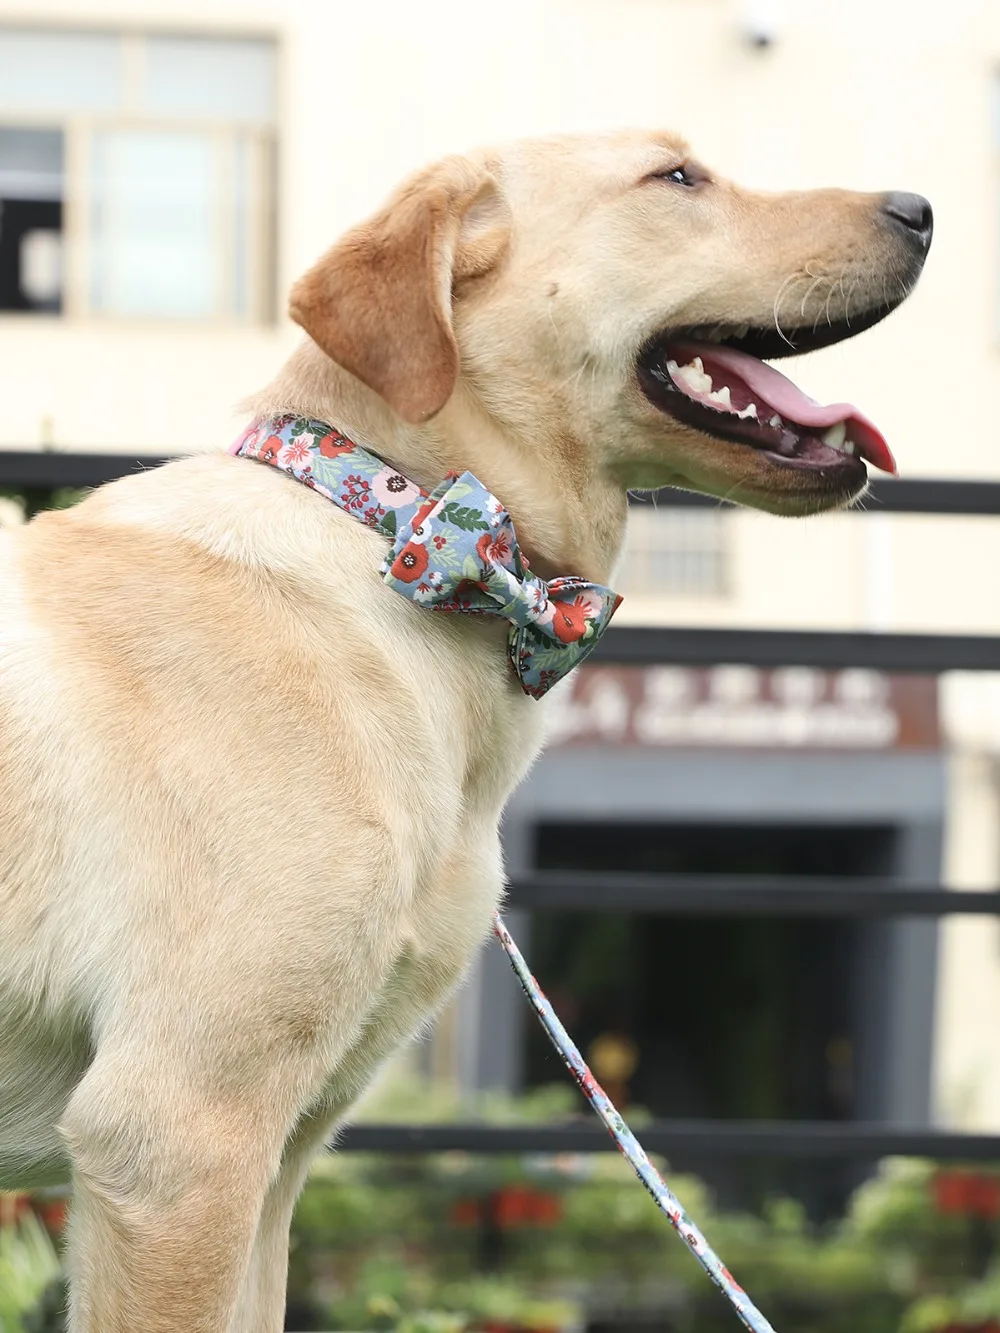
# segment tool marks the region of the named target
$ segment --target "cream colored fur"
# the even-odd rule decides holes
[[[507,672],[504,624],[428,614],[380,583],[385,540],[275,470],[222,454],[187,459],[100,489],[77,507],[3,534],[0,591],[0,1186],[72,1181],[72,1333],[276,1333],[282,1326],[289,1217],[309,1162],[384,1057],[419,1028],[458,981],[485,935],[504,883],[496,825],[505,800],[543,743],[545,705],[524,697]],[[647,176],[686,160],[687,148],[669,135],[540,141],[442,163],[410,181],[379,216],[343,240],[296,286],[291,307],[308,336],[251,411],[291,410],[328,420],[426,485],[467,467],[505,501],[536,569],[611,582],[623,539],[627,486],[681,484],[795,514],[843,503],[854,491],[788,473],[745,447],[708,438],[663,416],[637,390],[635,353],[660,328],[771,319],[787,310],[808,319],[877,299],[900,265],[894,236],[873,224],[878,198],[837,192],[765,197],[711,180],[693,190]]]

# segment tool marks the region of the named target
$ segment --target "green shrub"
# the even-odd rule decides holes
[[[0,1333],[33,1333],[29,1318],[37,1308],[43,1296],[59,1274],[59,1260],[54,1246],[43,1226],[32,1214],[28,1213],[14,1225],[0,1228]]]

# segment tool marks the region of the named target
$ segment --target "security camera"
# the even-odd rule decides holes
[[[774,0],[750,0],[744,6],[741,26],[744,39],[748,45],[759,50],[767,49],[777,41],[780,27],[780,5]]]

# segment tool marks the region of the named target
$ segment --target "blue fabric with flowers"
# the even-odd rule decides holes
[[[292,476],[389,538],[393,545],[381,568],[385,583],[404,596],[439,612],[502,616],[511,622],[507,654],[523,691],[538,698],[591,652],[622,599],[606,587],[573,576],[546,581],[532,574],[519,548],[512,521],[504,506],[471,473],[451,474],[429,493],[325,423],[292,415],[252,424],[231,446],[230,453],[269,463]]]

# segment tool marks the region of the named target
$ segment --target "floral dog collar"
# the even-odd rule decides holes
[[[381,570],[385,583],[412,601],[443,612],[502,616],[511,622],[507,653],[523,691],[537,699],[590,653],[622,600],[608,588],[573,576],[546,581],[532,574],[519,548],[510,516],[503,506],[471,473],[451,474],[429,493],[325,423],[293,415],[254,423],[230,446],[230,453],[271,464],[316,491],[365,524],[383,533],[393,543]]]

